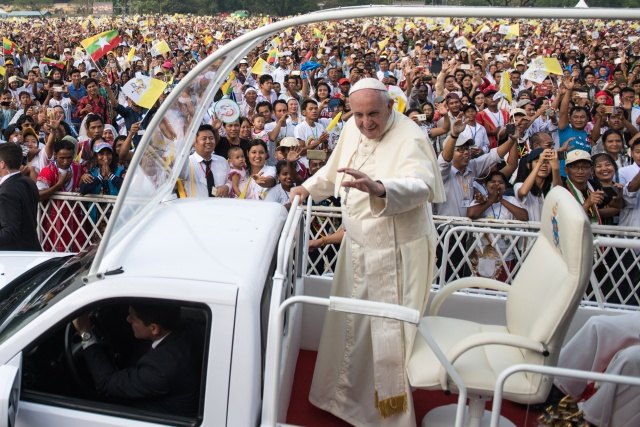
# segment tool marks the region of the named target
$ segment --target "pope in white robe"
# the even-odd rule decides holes
[[[349,96],[354,117],[345,124],[337,146],[326,165],[300,187],[292,188],[291,197],[309,195],[317,202],[333,195],[341,197],[343,223],[346,231],[340,250],[331,295],[399,304],[425,312],[435,264],[436,232],[433,224],[429,203],[445,201],[444,190],[432,146],[418,126],[405,116],[393,111],[393,101],[382,83],[374,79],[363,79],[353,86]],[[393,320],[330,312],[326,315],[309,401],[355,426],[416,426],[410,386],[406,374],[406,355],[411,353],[416,327]]]

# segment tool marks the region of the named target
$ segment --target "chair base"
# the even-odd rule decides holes
[[[457,405],[453,404],[438,407],[428,412],[421,422],[421,427],[452,427],[455,423]],[[468,409],[465,413],[465,418],[462,426],[471,427],[489,427],[490,424],[491,412],[485,410],[482,418],[472,418],[471,420]],[[501,415],[498,426],[503,427],[515,427],[517,426]]]

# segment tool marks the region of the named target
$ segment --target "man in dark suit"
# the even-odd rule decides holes
[[[23,154],[19,145],[12,143],[0,144],[0,251],[42,251],[37,234],[37,222],[38,192],[35,182],[21,174],[20,170]]]
[[[199,401],[200,381],[204,336],[195,325],[180,322],[181,308],[172,304],[138,304],[130,304],[127,320],[130,324],[136,339],[150,341],[150,348],[137,362],[134,367],[117,370],[106,354],[93,335],[88,315],[77,318],[73,322],[77,332],[82,337],[83,355],[98,391],[109,397],[125,399],[133,405],[146,410],[184,416],[197,416]]]

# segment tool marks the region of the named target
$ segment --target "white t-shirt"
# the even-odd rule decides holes
[[[269,190],[270,189],[262,187],[255,182],[252,178],[248,183],[249,188],[247,190],[245,197],[246,199],[259,200],[265,200],[265,199]],[[276,168],[272,166],[265,165],[261,170],[263,176],[265,177],[272,176],[277,182],[277,177]]]
[[[28,164],[34,168],[38,175],[42,169],[48,165],[51,161],[51,159],[47,158],[46,154],[44,149],[41,149]]]
[[[514,191],[519,202],[527,211],[529,216],[528,219],[530,221],[534,221],[539,222],[541,218],[542,207],[544,202],[544,195],[536,196],[531,193],[531,191],[522,199],[517,196],[520,189],[524,183],[520,182],[514,185]]]
[[[482,213],[481,218],[489,219],[512,220],[516,219],[510,211],[499,202],[492,205]],[[504,257],[505,261],[511,261],[515,256],[513,249],[507,254],[510,245],[510,241],[500,237],[497,241],[497,245],[499,248],[500,254]],[[509,196],[503,196],[503,200],[510,203],[514,206],[524,208],[517,198]],[[482,247],[489,243],[484,236],[482,240]],[[479,204],[474,200],[471,204],[472,207]]]
[[[62,97],[59,101],[52,97],[49,102],[49,107],[52,108],[57,106],[61,106],[63,108],[65,116],[65,122],[71,125],[71,99]]]
[[[295,137],[295,131],[296,125],[290,123],[288,119],[287,120],[286,126],[280,128],[279,133],[276,139],[280,139],[286,137]],[[272,132],[276,126],[277,123],[275,121],[270,123],[265,124],[264,130],[268,133]]]
[[[297,125],[295,128],[294,136],[298,139],[303,141],[305,145],[309,145],[311,140],[317,140],[321,136],[324,131],[325,127],[319,123],[315,123],[315,127],[311,127],[305,120]]]
[[[469,139],[473,139],[477,147],[482,149],[484,153],[488,153],[489,148],[490,144],[485,128],[481,125],[476,123],[474,128],[467,124],[463,132],[461,132],[458,139],[462,141]]]
[[[343,121],[339,120],[331,131],[329,131],[328,147],[330,150],[334,150],[338,142],[344,123]],[[317,121],[326,129],[333,119],[331,118],[326,118],[320,119]]]
[[[274,187],[268,190],[265,199],[266,201],[275,202],[280,204],[285,205],[289,204],[290,200],[289,192],[285,191],[280,184],[279,184]]]
[[[313,128],[305,121],[299,123],[295,128],[295,137],[298,139],[303,141],[305,146],[309,145],[310,141],[319,138],[322,133],[323,133],[325,128],[322,124],[316,122]],[[305,166],[305,167],[309,168],[309,162],[306,156],[302,156],[300,160]]]

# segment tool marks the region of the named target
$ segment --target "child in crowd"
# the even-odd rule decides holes
[[[282,204],[288,210],[290,207],[290,198],[289,193],[294,184],[291,175],[291,171],[288,161],[282,160],[276,164],[276,170],[279,183],[274,187],[268,191],[265,200]]]
[[[227,183],[231,185],[231,189],[229,197],[234,198],[244,198],[243,189],[246,188],[248,177],[247,178],[246,163],[244,153],[241,147],[234,146],[229,149],[228,154],[230,167],[230,171],[228,175],[228,181]]]
[[[255,115],[252,119],[253,128],[251,132],[251,139],[259,139],[265,142],[265,143],[269,142],[269,136],[265,128],[265,118],[261,115]]]
[[[287,137],[281,139],[278,143],[275,154],[276,162],[283,161],[287,161],[291,170],[291,178],[296,185],[299,185],[306,180],[309,176],[308,168],[300,161],[300,157],[301,147],[300,147],[297,139],[292,137]]]

